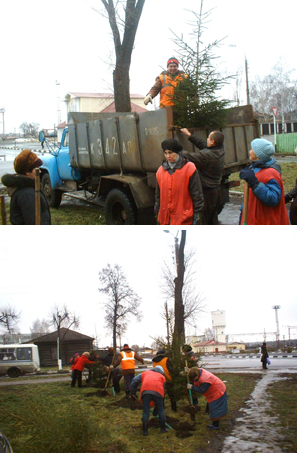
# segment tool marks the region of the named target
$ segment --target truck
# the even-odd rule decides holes
[[[156,173],[164,158],[161,146],[162,141],[169,138],[177,138],[185,150],[192,152],[196,149],[174,124],[172,106],[158,110],[139,113],[133,112],[94,113],[84,112],[71,112],[68,116],[68,126],[64,129],[59,147],[55,147],[53,143],[45,140],[49,152],[42,156],[43,164],[40,168],[41,172],[41,185],[50,206],[56,208],[60,205],[63,193],[83,194],[82,198],[95,203],[104,204],[106,223],[110,225],[129,225],[133,224],[144,225],[156,224],[153,207],[155,199]],[[248,163],[250,144],[253,139],[259,137],[258,122],[254,119],[252,106],[248,105],[227,110],[227,125],[221,129],[224,135],[225,165],[221,186],[222,206],[229,200],[229,190],[232,184],[229,180],[231,174],[239,171]],[[192,133],[205,140],[211,130],[205,127],[190,128]]]

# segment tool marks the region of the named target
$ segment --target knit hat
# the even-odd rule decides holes
[[[14,168],[16,173],[26,175],[27,172],[31,172],[34,168],[40,167],[43,163],[41,159],[39,159],[37,155],[29,149],[25,149],[15,158],[14,163]]]
[[[177,64],[175,65],[179,66],[179,62],[178,61],[175,57],[171,57],[167,62],[167,66],[168,68],[169,64]]]
[[[160,349],[157,351],[157,355],[161,355],[165,354],[165,353],[164,349]]]
[[[183,350],[184,352],[188,352],[192,351],[192,347],[190,345],[186,344],[183,345]]]
[[[124,348],[129,348],[129,345],[128,344],[124,344],[123,347]]]
[[[270,160],[272,155],[276,152],[275,151],[274,147],[271,142],[265,139],[254,139],[251,143],[251,147],[257,157],[259,158],[260,162],[264,164]]]
[[[168,140],[164,140],[161,144],[163,151],[168,150],[172,151],[178,154],[179,153],[183,150],[183,148],[181,144],[175,139],[166,139]]]

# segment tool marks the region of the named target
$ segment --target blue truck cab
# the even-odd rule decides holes
[[[40,168],[41,172],[41,185],[47,199],[50,207],[57,207],[60,205],[63,192],[77,190],[77,183],[80,179],[81,176],[79,170],[71,167],[69,152],[69,140],[68,127],[66,127],[63,132],[60,146],[56,145],[52,142],[43,137],[48,150],[48,153],[43,154],[42,158],[43,164]]]

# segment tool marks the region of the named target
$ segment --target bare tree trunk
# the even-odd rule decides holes
[[[181,234],[181,239],[179,247],[177,252],[178,256],[176,257],[177,261],[177,276],[174,281],[175,285],[175,318],[174,335],[180,340],[184,341],[185,334],[184,323],[184,309],[182,293],[184,281],[185,266],[184,259],[184,251],[186,240],[186,230],[182,230]]]

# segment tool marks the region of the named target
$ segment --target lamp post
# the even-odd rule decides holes
[[[246,97],[247,105],[251,104],[250,103],[249,89],[248,74],[248,64],[245,51],[244,50],[241,46],[235,45],[230,44],[229,47],[238,47],[242,49],[244,53],[245,65],[245,69],[246,87]]]

